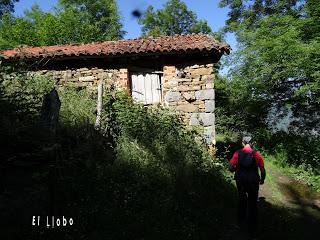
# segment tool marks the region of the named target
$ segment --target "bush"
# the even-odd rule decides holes
[[[177,116],[160,107],[146,107],[133,103],[130,97],[120,92],[114,96],[107,94],[104,108],[102,125],[103,137],[93,130],[93,125],[79,128],[72,123],[75,133],[69,130],[60,132],[63,149],[63,171],[68,173],[68,177],[60,181],[58,189],[61,199],[67,199],[67,203],[71,203],[68,212],[81,222],[85,222],[85,226],[72,236],[88,238],[127,239],[196,239],[220,236],[225,228],[226,214],[223,210],[233,199],[233,192],[219,170],[213,164],[212,160],[203,147],[195,143],[194,134],[186,129]]]
[[[1,73],[0,80],[0,92],[1,96],[0,103],[0,110],[3,116],[10,117],[12,120],[25,122],[30,121],[35,119],[33,118],[39,115],[42,103],[43,96],[47,93],[54,88],[54,83],[53,79],[48,78],[41,76],[31,76],[24,73],[12,73],[5,71]]]
[[[218,158],[224,161],[226,160],[230,160],[232,157],[233,153],[242,147],[241,142],[241,138],[240,134],[236,133],[232,134],[229,133],[228,135],[217,135],[216,138],[216,143],[217,155],[216,153],[217,158]]]
[[[132,99],[124,93],[120,92],[115,98],[111,98],[105,109],[104,125],[109,129],[107,129],[118,142],[122,142],[122,138],[128,139],[140,146],[144,149],[160,163],[165,165],[186,166],[203,166],[208,165],[212,162],[207,153],[204,146],[195,144],[195,133],[186,129],[182,122],[177,115],[167,110],[160,107],[144,107],[143,105],[133,104]]]
[[[74,126],[84,124],[84,125],[89,124],[94,124],[95,118],[96,104],[96,100],[94,100],[95,96],[84,89],[80,90],[72,87],[67,87],[59,89],[59,96],[61,101],[60,118],[60,123],[69,125]]]
[[[260,130],[255,133],[255,139],[260,147],[265,151],[268,159],[278,166],[282,167],[284,171],[290,174],[295,178],[302,181],[311,186],[318,191],[320,190],[320,152],[320,140],[319,136],[313,136],[297,135],[296,133],[288,132],[273,132],[266,130]]]
[[[255,134],[255,139],[259,145],[270,153],[274,153],[285,152],[285,156],[287,164],[295,166],[305,165],[309,165],[315,169],[319,169],[320,163],[320,136],[312,136],[298,135],[295,133],[279,132],[273,133],[269,131],[263,130],[265,131],[260,131]]]
[[[36,208],[40,215],[48,215],[48,211],[55,211],[56,215],[72,216],[75,220],[75,227],[63,231],[49,232],[46,239],[167,239],[196,239],[219,238],[227,227],[226,211],[234,200],[234,192],[212,160],[204,147],[195,142],[195,133],[188,131],[176,115],[160,107],[146,107],[133,103],[130,97],[124,93],[106,94],[101,131],[94,130],[95,108],[95,99],[88,92],[67,88],[59,90],[61,102],[60,125],[54,139],[50,140],[37,136],[37,123],[43,94],[50,91],[53,86],[50,79],[33,78],[31,86],[27,80],[22,78],[20,87],[10,87],[19,84],[18,80],[2,85],[1,91],[7,98],[1,98],[2,103],[12,102],[14,106],[2,104],[7,113],[0,118],[11,116],[15,120],[15,109],[30,114],[30,128],[25,127],[11,135],[10,143],[7,147],[6,159],[16,155],[20,151],[29,156],[32,162],[37,155],[43,166],[33,169],[32,176],[27,176],[36,184],[22,190],[9,201],[10,205],[4,213],[9,222],[15,220],[9,209],[14,209],[16,203],[28,215],[36,214],[31,210]],[[18,238],[39,239],[38,232],[30,232],[29,228],[23,226],[17,234]],[[31,96],[22,101],[24,92],[19,89],[30,89]],[[0,233],[6,236],[13,236],[7,230]],[[16,121],[16,127],[21,127],[22,122]],[[15,198],[21,195],[26,196],[23,200]],[[18,156],[19,161],[27,160]],[[16,221],[14,226],[10,226],[12,231],[16,226]],[[1,132],[5,131],[1,125]],[[13,176],[18,180],[20,176]]]

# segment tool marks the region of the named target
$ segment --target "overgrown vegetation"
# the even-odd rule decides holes
[[[29,79],[23,74],[19,74],[8,84],[5,80],[1,79],[1,108],[5,114],[0,114],[3,122],[10,111],[15,114],[14,101],[9,105],[4,104],[15,96],[19,96],[19,108],[28,109],[31,117],[26,128],[22,127],[26,118],[9,127],[1,125],[1,137],[1,145],[8,139],[8,134],[12,134],[5,151],[0,152],[7,174],[14,174],[15,164],[22,161],[27,164],[40,163],[40,167],[32,165],[33,193],[22,199],[17,197],[11,208],[24,208],[24,202],[32,202],[29,208],[40,215],[47,215],[48,211],[56,215],[73,216],[76,226],[63,232],[56,232],[52,235],[43,233],[47,239],[55,239],[60,236],[83,238],[139,239],[143,238],[162,239],[188,239],[218,237],[222,235],[226,219],[223,209],[234,201],[234,193],[218,168],[214,166],[212,159],[202,146],[195,143],[193,133],[186,130],[178,118],[166,110],[159,108],[146,108],[141,105],[136,105],[125,93],[107,94],[101,133],[94,129],[95,97],[86,92],[68,88],[59,90],[62,105],[59,128],[54,139],[38,134],[37,127],[38,114],[42,99],[40,95],[51,90],[52,80],[35,77]],[[5,185],[9,195],[24,191],[9,184],[11,178],[6,178]],[[38,236],[39,232],[31,231],[25,226],[19,234],[30,238]],[[2,233],[14,237],[14,225]],[[5,213],[6,219],[11,219],[9,210]],[[30,91],[23,91],[27,85]]]
[[[251,133],[255,136],[258,148],[262,148],[281,165],[287,168],[296,168],[300,179],[307,174],[315,177],[309,178],[308,183],[314,186],[318,186],[319,162],[319,85],[320,81],[319,74],[319,30],[319,1],[309,0],[288,1],[282,0],[271,1],[263,0],[246,1],[242,0],[220,0],[220,6],[230,8],[224,31],[234,33],[239,44],[237,50],[226,63],[230,70],[227,76],[219,77],[216,82],[217,98],[217,133],[235,141],[237,136],[245,132]]]
[[[124,93],[106,93],[101,131],[94,129],[96,94],[73,88],[57,88],[62,103],[58,128],[55,136],[46,134],[39,126],[39,116],[43,95],[51,90],[55,85],[52,79],[17,73],[9,76],[6,69],[1,69],[0,84],[0,131],[1,187],[4,193],[0,202],[0,211],[4,214],[0,221],[0,239],[59,239],[188,239],[231,238],[235,204],[234,186],[230,184],[231,176],[225,174],[201,145],[194,141],[194,133],[185,129],[178,118],[162,108],[148,108],[133,104],[131,99]],[[268,1],[222,0],[221,5],[230,7],[226,30],[235,33],[240,44],[239,50],[230,61],[230,76],[220,77],[215,82],[217,105],[217,155],[219,160],[226,161],[239,146],[239,141],[243,132],[254,133],[255,145],[268,160],[320,191],[319,108],[319,0],[288,1],[282,0]],[[115,1],[60,0],[57,10],[47,13],[35,6],[19,18],[11,14],[13,1],[0,2],[0,49],[30,45],[34,46],[73,43],[83,43],[121,38],[123,34]],[[140,20],[144,35],[153,35],[191,33],[212,33],[206,21],[198,20],[182,1],[169,1],[162,10],[154,11],[150,6]],[[319,230],[306,231],[302,226],[313,226],[315,220],[304,211],[293,214],[262,201],[263,222],[265,226],[272,226],[272,231],[265,229],[263,239],[280,238],[300,239]],[[51,215],[74,217],[75,226],[61,231],[42,228],[28,228],[32,215]],[[285,126],[279,127],[279,120]],[[17,212],[22,216],[16,219]]]
[[[233,112],[243,120],[249,119],[256,124],[254,128],[250,127],[246,130],[263,127],[263,121],[275,125],[290,113],[293,117],[285,123],[299,135],[319,133],[319,75],[319,34],[317,30],[319,23],[319,11],[313,9],[319,9],[319,1],[308,0],[292,1],[279,0],[275,1],[250,1],[253,4],[245,4],[249,1],[225,1],[221,0],[221,6],[230,7],[229,18],[226,23],[226,31],[234,32],[240,45],[230,62],[230,72],[227,80],[223,79],[225,87],[220,90],[227,93],[232,102],[237,102]],[[241,112],[235,110],[240,108],[246,110]],[[268,112],[274,114],[268,119]]]
[[[320,161],[320,147],[319,149],[320,140],[319,136],[310,136],[298,135],[294,133],[281,132],[273,133],[269,131],[260,131],[255,134],[255,136],[258,146],[264,151],[268,160],[273,162],[277,166],[282,168],[286,172],[293,176],[298,180],[306,183],[318,191],[320,191],[320,171],[319,167]]]
[[[52,80],[43,78],[28,78],[22,73],[17,78],[13,78],[9,84],[1,77],[1,121],[4,121],[11,111],[15,115],[14,100],[8,106],[7,101],[15,96],[14,92],[19,90],[19,104],[33,113],[28,121],[28,127],[24,122],[28,118],[23,118],[9,127],[1,124],[1,142],[1,146],[8,142],[1,154],[1,166],[5,169],[4,186],[4,193],[1,197],[0,206],[3,216],[1,220],[1,239],[37,239],[41,237],[47,239],[97,239],[101,238],[118,239],[197,239],[218,238],[227,239],[233,235],[235,230],[231,225],[234,221],[236,194],[230,180],[212,160],[206,151],[194,141],[193,134],[185,129],[178,118],[161,108],[146,108],[141,105],[136,105],[125,93],[109,94],[105,96],[102,133],[94,129],[95,96],[81,90],[67,88],[59,91],[62,104],[60,123],[55,139],[40,133],[37,123],[39,106],[42,100],[40,96],[52,88]],[[299,239],[299,228],[292,232],[288,226],[296,223],[300,218],[289,218],[289,214],[283,209],[276,209],[268,205],[261,206],[268,223],[273,222],[282,227],[272,229],[272,233],[266,230],[266,236],[290,236],[294,239]],[[62,229],[48,229],[44,226],[30,228],[29,223],[32,215],[44,216],[49,215],[70,217],[74,218],[74,226]],[[27,85],[32,93],[21,91]],[[274,214],[281,217],[274,220]],[[16,224],[21,226],[17,232]],[[17,219],[17,211],[21,213]],[[30,80],[35,84],[29,85]],[[289,222],[283,221],[288,218]]]

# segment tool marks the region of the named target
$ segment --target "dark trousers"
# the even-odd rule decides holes
[[[259,182],[257,181],[240,180],[242,179],[236,181],[236,183],[238,191],[239,198],[238,203],[238,221],[239,225],[243,227],[247,222],[248,226],[248,230],[250,233],[254,233],[257,229],[258,220],[257,211],[258,192],[259,190]]]

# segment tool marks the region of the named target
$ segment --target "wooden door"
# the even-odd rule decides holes
[[[132,96],[135,102],[137,102],[145,104],[149,104],[160,103],[161,101],[161,79],[160,74],[148,73],[135,73],[131,75],[132,87]]]

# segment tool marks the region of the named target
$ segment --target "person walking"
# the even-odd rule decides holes
[[[229,162],[229,167],[231,172],[235,172],[235,179],[238,192],[238,223],[241,229],[243,229],[247,223],[248,230],[249,234],[253,236],[256,234],[258,221],[257,214],[258,195],[259,189],[259,184],[264,184],[266,173],[264,166],[264,162],[263,158],[259,152],[253,149],[252,144],[252,138],[249,136],[244,136],[242,141],[243,148],[239,150],[234,153],[232,158]],[[260,169],[260,177],[259,174],[258,169]]]

